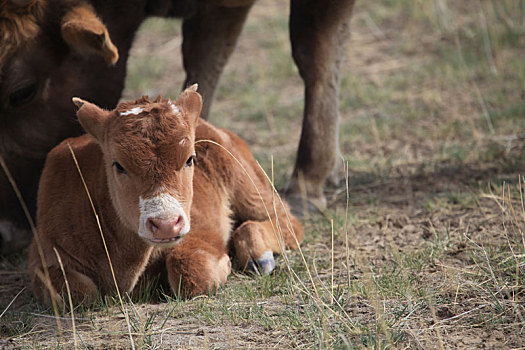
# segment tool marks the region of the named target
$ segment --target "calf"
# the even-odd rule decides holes
[[[258,264],[264,273],[270,273],[275,265],[272,253],[281,251],[285,247],[296,248],[302,237],[302,226],[283,203],[273,203],[273,193],[263,172],[258,166],[245,142],[227,130],[216,128],[199,118],[203,101],[194,86],[185,90],[176,102],[159,98],[151,103],[146,96],[134,102],[121,103],[114,111],[106,111],[93,104],[75,98],[74,102],[79,107],[78,118],[88,135],[67,139],[52,150],[46,160],[38,191],[37,233],[30,249],[29,268],[33,289],[38,299],[49,300],[49,295],[56,297],[63,292],[65,273],[75,302],[92,302],[98,295],[108,293],[115,288],[99,227],[105,239],[119,289],[130,293],[140,279],[146,282],[154,275],[165,275],[173,292],[191,296],[206,292],[223,284],[230,272],[229,248],[233,247],[242,268],[249,268]],[[72,151],[75,155],[99,219],[95,216],[72,156]],[[48,274],[51,284],[44,283]]]

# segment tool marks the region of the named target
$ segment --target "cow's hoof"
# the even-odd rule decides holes
[[[296,216],[302,218],[306,217],[311,214],[323,212],[326,207],[326,197],[318,198],[312,198],[303,196],[299,194],[286,194],[285,192],[284,197],[286,201],[289,205],[291,212]]]
[[[248,269],[252,272],[258,275],[262,274],[267,275],[271,273],[276,266],[272,251],[267,251],[259,258],[255,260],[250,260],[248,263]]]
[[[22,229],[15,226],[9,221],[5,220],[0,220],[0,256],[8,255],[19,252],[29,245],[31,243],[32,235],[31,231],[26,229]]]

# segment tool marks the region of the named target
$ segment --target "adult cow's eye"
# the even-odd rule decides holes
[[[127,174],[127,171],[123,168],[121,164],[116,161],[115,162],[114,160],[113,165],[115,168],[118,174]]]
[[[15,107],[19,107],[30,102],[35,96],[38,89],[38,85],[36,82],[29,85],[27,85],[17,90],[9,95],[9,102],[11,106]]]
[[[195,157],[195,155],[191,155],[186,162],[186,164],[184,165],[188,166],[188,167],[193,165],[195,160],[196,155]]]

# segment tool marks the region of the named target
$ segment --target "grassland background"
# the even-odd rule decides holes
[[[187,300],[168,298],[152,302],[149,295],[125,304],[132,326],[128,330],[121,307],[110,298],[93,308],[75,311],[75,334],[70,313],[62,314],[58,325],[52,311],[35,303],[28,287],[24,257],[11,257],[0,262],[0,347],[20,348],[131,348],[130,333],[136,348],[418,348],[511,349],[524,348],[525,251],[523,193],[525,130],[525,0],[392,1],[357,1],[341,87],[341,148],[348,170],[348,181],[328,191],[329,207],[325,213],[311,215],[303,220],[306,232],[301,251],[288,252],[287,259],[277,259],[278,268],[271,276],[255,277],[235,272],[218,294]],[[287,26],[288,4],[285,0],[260,0],[255,4],[236,49],[222,76],[210,117],[211,123],[229,128],[247,140],[261,165],[270,172],[272,157],[276,187],[283,187],[291,172],[299,136],[303,101],[303,86],[291,57]],[[184,77],[180,54],[180,20],[151,19],[142,26],[132,51],[124,99],[147,95],[178,96]]]

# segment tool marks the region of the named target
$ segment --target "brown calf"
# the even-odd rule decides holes
[[[281,236],[285,246],[295,249],[302,238],[302,226],[290,213],[286,205],[273,204],[273,192],[245,142],[227,130],[216,128],[199,118],[202,106],[201,96],[192,88],[186,89],[176,102],[158,98],[151,103],[146,97],[130,103],[121,103],[114,111],[105,111],[93,104],[77,99],[79,121],[89,134],[66,140],[52,150],[47,158],[38,192],[37,233],[30,252],[29,267],[34,292],[40,300],[48,300],[49,292],[44,283],[43,261],[48,271],[53,289],[59,293],[64,292],[64,280],[57,256],[62,260],[72,295],[76,302],[91,301],[99,295],[114,291],[114,284],[96,219],[69,149],[70,145],[77,159],[98,214],[119,289],[124,292],[131,292],[139,280],[167,272],[167,280],[175,293],[194,295],[208,291],[223,284],[230,272],[229,247],[233,247],[242,267],[247,268],[259,264],[265,274],[271,272],[274,267],[273,253],[282,252]],[[39,254],[38,243],[43,254]]]

